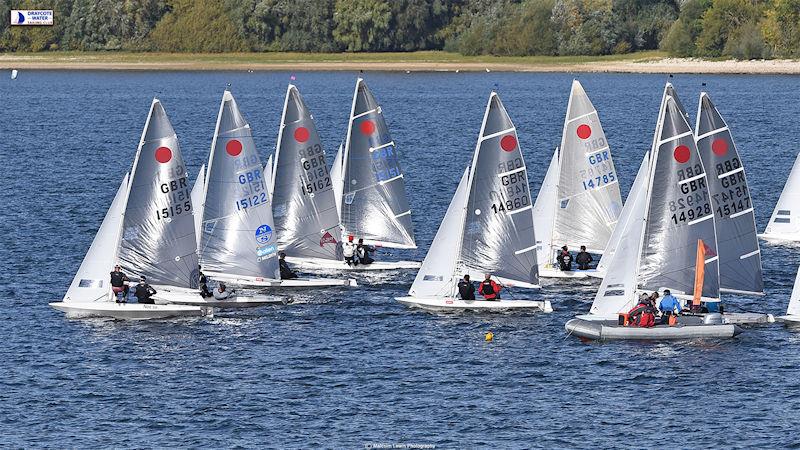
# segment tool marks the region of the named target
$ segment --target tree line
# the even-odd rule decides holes
[[[260,52],[283,51],[314,52],[366,52],[444,50],[470,55],[601,55],[660,49],[677,56],[732,57],[743,59],[800,56],[800,0],[51,0],[46,7],[55,9],[54,27],[11,27],[8,20],[10,9],[42,9],[41,0],[0,0],[0,47],[0,51],[112,50],[179,52]]]

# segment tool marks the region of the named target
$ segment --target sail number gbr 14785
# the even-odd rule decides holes
[[[525,167],[519,157],[515,159],[499,166],[499,172],[501,184],[501,191],[491,206],[492,209],[495,214],[502,212],[510,212],[530,205],[530,197],[527,183],[525,169],[509,173],[504,173]]]

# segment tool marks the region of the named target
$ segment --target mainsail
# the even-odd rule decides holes
[[[431,245],[408,294],[415,297],[455,297],[457,271],[460,253],[456,250],[460,246],[464,228],[464,221],[469,189],[469,167],[464,173]]]
[[[205,193],[205,165],[202,165],[199,171],[195,182],[191,192],[191,200],[194,208],[193,212],[193,216],[197,246],[199,249],[200,243],[203,208],[203,197]]]
[[[406,197],[403,176],[396,147],[391,138],[380,107],[363,80],[359,78],[356,84],[343,156],[342,177],[343,188],[340,215],[344,235],[353,235],[370,243],[397,248],[416,248],[413,231],[410,208]]]
[[[618,179],[609,147],[596,110],[578,81],[574,80],[572,86],[565,119],[560,150],[557,204],[553,229],[552,245],[557,248],[564,244],[574,248],[585,244],[589,252],[598,253],[603,251],[613,231],[622,207]]]
[[[706,272],[702,295],[716,299],[719,295],[719,274],[714,219],[707,186],[706,175],[696,147],[693,134],[686,119],[672,96],[668,95],[662,105],[661,119],[656,132],[657,137],[652,158],[648,189],[648,203],[638,278],[641,288],[652,290],[668,288],[679,294],[689,294],[693,293],[697,241],[701,239],[706,247]]]
[[[276,151],[272,193],[275,225],[278,235],[278,245],[288,256],[340,260],[339,249],[341,238],[339,221],[331,178],[325,160],[324,153],[314,120],[295,85],[288,85]]]
[[[250,127],[240,112],[232,94],[226,90],[222,99],[209,158],[202,226],[203,230],[200,248],[200,257],[204,270],[234,275],[270,278],[279,278],[277,255],[277,246],[271,207],[263,174],[263,167],[254,143]]]
[[[460,258],[465,268],[476,274],[489,273],[510,280],[520,281],[536,285],[538,281],[538,274],[531,198],[526,167],[518,143],[516,130],[497,94],[492,92],[488,102],[473,160],[469,178],[469,195],[462,242],[460,252]]]
[[[723,119],[707,94],[701,93],[699,102],[695,136],[699,153],[704,167],[710,174],[707,178],[709,191],[712,200],[711,205],[714,211],[719,253],[720,289],[746,293],[762,294],[764,290],[761,260],[753,207],[743,165],[727,124]]]
[[[149,283],[182,287],[196,287],[198,282],[198,261],[188,175],[181,153],[177,137],[161,103],[154,98],[142,136],[132,170],[123,222],[123,232],[119,255],[120,263],[129,275],[146,275]]]
[[[128,187],[129,174],[126,174],[87,252],[71,284],[64,297],[63,301],[93,301],[109,297],[111,287],[109,281],[109,275],[114,265],[120,240],[120,234]]]
[[[536,234],[537,256],[537,261],[540,266],[549,264],[553,262],[553,253],[552,236],[557,197],[559,173],[559,149],[556,148],[534,204],[533,211],[534,230]]]
[[[772,237],[790,240],[800,240],[800,154],[798,154],[794,164],[764,233],[765,237]]]

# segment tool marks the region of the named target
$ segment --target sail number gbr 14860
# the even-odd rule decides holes
[[[499,166],[499,176],[501,183],[501,189],[499,194],[491,206],[492,209],[495,214],[502,212],[510,212],[517,209],[526,207],[530,205],[530,198],[524,166],[520,158],[515,159]],[[506,173],[510,171],[514,172]]]

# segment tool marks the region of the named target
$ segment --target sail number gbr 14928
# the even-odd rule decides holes
[[[530,198],[524,165],[521,158],[514,158],[513,160],[499,163],[497,168],[501,186],[501,190],[499,194],[491,206],[492,209],[495,214],[502,212],[510,212],[530,205]]]
[[[709,201],[707,188],[703,170],[701,164],[696,164],[685,169],[678,169],[677,173],[679,182],[678,197],[668,203],[669,211],[672,213],[671,218],[673,224],[677,225],[693,221],[712,213],[711,206]]]

